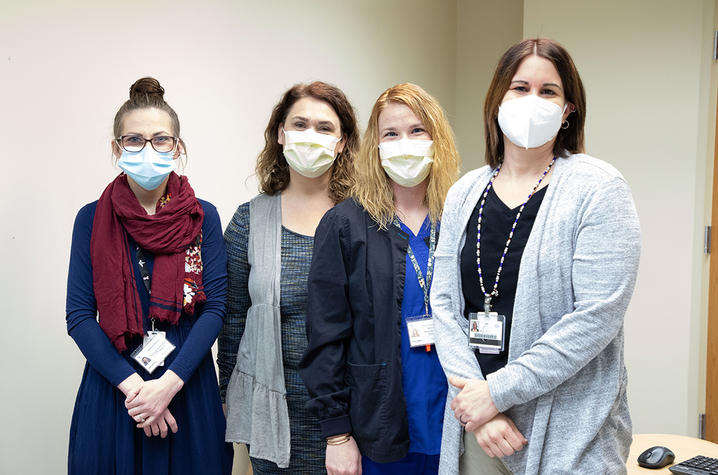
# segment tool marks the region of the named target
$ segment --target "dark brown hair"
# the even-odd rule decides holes
[[[573,104],[574,108],[568,119],[569,127],[560,129],[555,140],[553,152],[557,156],[565,156],[571,153],[582,153],[584,149],[584,128],[586,113],[586,104],[585,91],[579,74],[568,52],[558,43],[550,39],[538,38],[525,40],[508,49],[499,62],[487,93],[484,108],[484,117],[486,146],[485,157],[487,164],[494,168],[503,160],[504,150],[503,135],[498,123],[498,115],[499,107],[521,62],[530,55],[536,55],[546,59],[554,65],[562,81],[566,102]]]
[[[170,131],[177,137],[180,137],[180,124],[176,113],[168,103],[164,99],[164,89],[157,80],[151,77],[145,77],[137,80],[130,88],[129,98],[120,108],[115,115],[113,131],[115,138],[119,137],[122,132],[122,121],[126,113],[134,110],[148,108],[155,108],[166,112],[170,117],[174,131]]]
[[[352,181],[353,162],[359,146],[359,134],[354,110],[343,92],[335,86],[319,81],[308,84],[297,84],[288,90],[273,110],[264,134],[265,144],[257,159],[256,169],[260,190],[264,193],[271,195],[286,189],[290,181],[289,166],[283,154],[283,147],[278,142],[278,131],[280,124],[283,124],[291,107],[301,98],[308,97],[323,101],[331,106],[340,119],[340,131],[345,141],[344,148],[334,161],[329,187],[329,196],[336,204],[348,197]]]

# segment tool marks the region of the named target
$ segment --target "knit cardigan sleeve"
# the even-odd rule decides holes
[[[470,379],[484,379],[473,350],[468,346],[468,320],[457,317],[456,313],[463,310],[463,300],[457,291],[461,286],[460,263],[460,250],[463,227],[461,216],[467,199],[465,188],[478,187],[474,183],[479,175],[488,173],[486,167],[468,173],[457,182],[450,190],[445,201],[444,209],[441,220],[442,230],[435,252],[434,279],[431,288],[431,301],[437,352],[446,375]],[[449,385],[449,401],[459,393],[456,388]]]
[[[634,288],[640,252],[640,232],[637,214],[629,187],[621,176],[613,176],[594,186],[581,207],[575,234],[571,276],[574,295],[574,310],[562,316],[526,351],[503,368],[489,375],[487,379],[493,401],[500,412],[534,399],[552,390],[573,376],[602,351],[616,336],[622,327],[626,310]]]

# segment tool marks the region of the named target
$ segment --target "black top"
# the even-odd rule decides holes
[[[362,454],[379,463],[396,461],[407,455],[410,443],[407,413],[403,390],[401,352],[401,309],[404,287],[408,235],[392,224],[381,230],[365,210],[352,199],[348,199],[328,211],[321,220],[315,233],[313,257],[308,280],[307,323],[308,348],[300,364],[300,373],[310,393],[309,409],[319,418],[322,435],[326,437],[346,432],[352,432]]]
[[[545,187],[535,193],[527,203],[519,219],[505,259],[498,286],[499,295],[491,299],[491,309],[506,317],[505,339],[504,350],[498,354],[481,354],[477,349],[475,353],[484,376],[494,372],[506,365],[507,361],[511,329],[512,315],[521,258],[546,190]],[[485,290],[490,293],[493,288],[500,259],[520,206],[511,209],[500,200],[492,187],[487,195],[482,217],[481,266]],[[479,200],[468,222],[466,240],[461,253],[461,274],[463,295],[465,300],[465,317],[474,312],[484,312],[484,296],[481,290],[478,274],[476,250],[477,244],[477,224],[481,200]]]

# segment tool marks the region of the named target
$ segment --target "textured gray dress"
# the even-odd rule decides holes
[[[254,473],[262,474],[267,473],[308,474],[325,473],[325,448],[316,419],[311,416],[304,406],[309,398],[306,388],[297,371],[299,363],[306,347],[305,317],[307,290],[307,277],[312,258],[313,237],[301,235],[281,227],[281,240],[280,308],[281,314],[281,351],[291,438],[291,453],[289,468],[281,469],[268,460],[251,457]],[[220,389],[224,401],[228,383],[234,369],[239,344],[245,329],[247,311],[251,304],[248,286],[250,271],[247,254],[250,222],[249,202],[239,207],[225,232],[225,241],[227,246],[229,283],[226,323],[219,337],[218,363],[220,371]],[[272,431],[272,427],[266,427],[267,431]]]

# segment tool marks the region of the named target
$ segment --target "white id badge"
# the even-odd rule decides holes
[[[500,315],[496,312],[490,312],[487,317],[485,312],[469,313],[469,346],[478,350],[483,354],[498,354],[504,350],[505,325],[505,316]]]
[[[151,330],[146,333],[148,334],[143,337],[143,344],[145,344],[150,337],[156,334],[160,335],[164,338],[166,338],[166,332],[162,331]],[[163,361],[157,366],[164,366],[164,361]]]
[[[164,337],[164,332],[155,332],[155,334],[148,334],[143,344],[132,352],[132,357],[149,373],[153,372],[176,347]]]
[[[431,315],[428,315],[424,315],[407,317],[406,320],[407,329],[411,348],[420,347],[434,344],[433,323]]]

